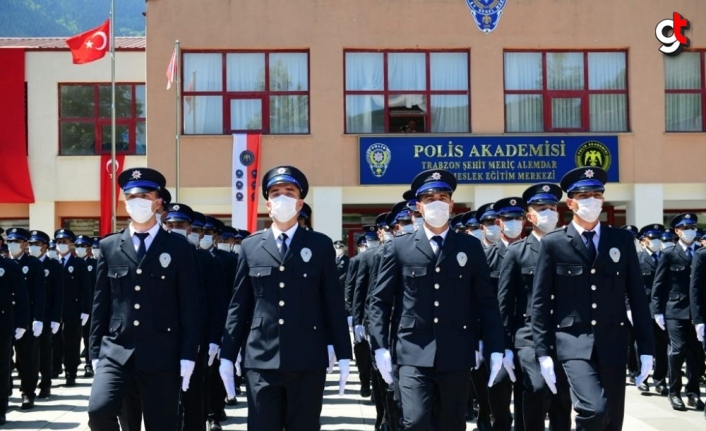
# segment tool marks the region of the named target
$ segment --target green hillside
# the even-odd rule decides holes
[[[110,0],[0,0],[0,37],[63,37],[73,35],[97,26],[108,18],[110,13]],[[145,34],[145,18],[142,14],[145,10],[145,0],[115,0],[116,8],[116,36],[140,36]]]

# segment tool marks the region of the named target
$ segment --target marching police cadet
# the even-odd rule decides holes
[[[91,257],[93,257],[96,261],[96,266],[97,264],[97,260],[99,259],[100,255],[100,242],[101,238],[99,237],[91,237]],[[93,288],[95,287],[94,285]]]
[[[695,326],[695,330],[698,341],[702,343],[704,350],[706,350],[706,338],[704,335],[705,331],[706,315],[706,248],[700,248],[694,255],[692,266],[692,273],[689,292],[690,298],[691,315]]]
[[[664,228],[662,224],[650,224],[641,228],[639,232],[643,246],[643,251],[638,254],[647,298],[650,305],[650,312],[653,319],[655,314],[652,302],[652,294],[655,274],[658,263],[662,253],[662,243],[661,238]],[[655,342],[655,348],[654,369],[652,375],[655,390],[663,396],[667,396],[669,392],[666,382],[666,378],[668,370],[668,341],[666,331],[658,326],[657,322],[653,320],[653,330]],[[649,391],[649,386],[646,379],[641,386],[640,390],[645,391]],[[630,322],[632,318],[630,310],[628,310]]]
[[[636,377],[639,376],[640,372],[636,349],[629,304],[626,301],[626,305],[628,312],[628,318],[632,325],[627,325],[629,342],[628,345],[628,360],[627,367],[629,379],[632,384],[635,384]],[[626,230],[632,234],[636,245],[638,257],[642,251],[642,245],[638,239],[638,234],[639,232],[637,227],[633,225],[624,225],[619,228]],[[641,390],[646,386],[646,382],[644,380],[641,386],[640,384]]]
[[[54,234],[57,244],[57,250],[60,256],[60,261],[63,267],[64,283],[64,294],[63,325],[58,335],[60,335],[60,351],[63,357],[63,363],[66,376],[66,385],[70,387],[75,385],[77,370],[80,364],[81,342],[81,329],[88,321],[91,305],[91,294],[90,277],[85,260],[71,255],[71,245],[75,244],[76,236],[70,229],[59,229]],[[57,358],[53,358],[55,367],[61,368],[61,362],[57,362]]]
[[[0,245],[0,257],[3,258],[8,258],[9,254],[8,246],[7,244],[4,244]]]
[[[656,268],[652,293],[653,306],[655,310],[655,320],[662,330],[666,329],[670,344],[669,355],[669,400],[674,410],[685,410],[685,405],[681,398],[682,378],[682,366],[686,360],[688,372],[687,376],[688,380],[685,388],[688,399],[688,405],[698,410],[704,410],[704,405],[700,398],[699,379],[704,367],[698,362],[698,350],[703,348],[698,342],[692,319],[689,290],[692,270],[691,266],[695,249],[694,241],[697,216],[693,213],[683,213],[674,217],[670,223],[679,239],[677,245],[664,250]]]
[[[474,352],[478,343],[479,321],[484,329],[486,350],[490,352],[492,372],[488,384],[492,385],[502,365],[503,335],[497,300],[490,284],[489,271],[481,245],[466,235],[460,235],[449,229],[448,220],[453,204],[451,197],[456,187],[456,178],[448,171],[430,170],[418,174],[412,183],[425,224],[414,234],[397,237],[387,246],[381,265],[376,286],[370,297],[370,335],[378,369],[386,382],[393,383],[392,364],[398,368],[398,380],[404,430],[422,430],[435,429],[449,431],[465,429],[465,413],[469,387],[469,373],[474,364]]]
[[[336,254],[336,261],[339,278],[340,283],[342,291],[345,289],[345,284],[346,276],[350,262],[350,258],[346,253],[346,245],[342,240],[338,240],[334,242],[334,246]]]
[[[566,372],[570,385],[577,430],[621,430],[624,416],[625,390],[624,376],[627,359],[626,294],[630,303],[642,369],[636,382],[639,386],[652,369],[654,346],[648,306],[644,293],[644,287],[632,235],[623,230],[600,225],[599,218],[602,210],[607,172],[597,167],[581,167],[568,172],[561,180],[561,189],[567,193],[566,205],[574,212],[573,220],[566,227],[545,235],[540,244],[531,302],[533,339],[542,374],[550,389],[555,393],[557,381],[552,357],[554,353]]]
[[[237,231],[233,244],[233,253],[237,255],[238,255],[241,249],[242,243],[242,241],[246,238],[251,235],[251,233],[245,230],[241,229],[237,229]]]
[[[312,230],[312,225],[311,220],[312,212],[311,207],[307,204],[305,202],[300,211],[298,216],[297,221],[300,227],[304,228],[307,230]]]
[[[89,236],[83,235],[77,235],[74,243],[76,256],[84,260],[86,264],[86,268],[88,273],[90,290],[89,295],[89,301],[92,301],[96,282],[97,260],[91,256],[91,248],[93,241]],[[84,377],[94,377],[94,372],[88,354],[88,349],[90,330],[90,312],[88,322],[82,325],[82,338],[84,345],[83,355],[85,363],[84,372]]]
[[[495,221],[497,218],[497,214],[493,209],[494,203],[488,203],[479,207],[476,212],[476,216],[484,235],[483,244],[486,247],[491,246],[500,240],[501,234],[500,226],[496,225]]]
[[[663,250],[674,246],[678,240],[678,237],[674,233],[674,229],[670,227],[666,227],[662,235],[662,244]]]
[[[25,254],[27,243],[31,237],[30,232],[22,228],[10,228],[8,231],[7,240],[10,257],[18,264],[27,290],[32,321],[32,334],[26,334],[16,342],[16,347],[19,377],[21,381],[20,388],[22,395],[22,402],[21,409],[27,410],[34,408],[35,393],[38,381],[39,365],[39,337],[43,330],[46,302],[46,286],[44,270],[42,264],[36,257]]]
[[[92,430],[119,430],[117,417],[126,394],[136,387],[140,398],[146,430],[176,430],[180,389],[187,390],[202,337],[202,331],[197,278],[192,248],[181,238],[160,228],[154,212],[162,204],[158,194],[165,186],[165,178],[158,172],[147,167],[123,170],[117,180],[125,195],[127,211],[131,219],[130,225],[121,233],[103,239],[101,243],[101,256],[99,260],[90,339],[90,355],[95,374],[88,406],[89,425]]]
[[[240,348],[244,345],[244,366],[247,370],[248,388],[248,429],[266,431],[319,429],[326,372],[332,352],[338,359],[340,372],[339,393],[348,377],[351,348],[342,295],[336,276],[335,254],[332,241],[324,235],[300,227],[296,220],[308,191],[308,181],[302,172],[292,166],[278,166],[267,172],[262,180],[262,190],[273,223],[270,228],[252,235],[243,241],[236,276],[236,290],[231,302],[221,352],[221,373],[229,396],[234,396],[233,367]]]
[[[499,305],[507,337],[516,349],[517,357],[524,378],[518,379],[516,386],[523,387],[519,398],[516,390],[515,408],[515,417],[522,415],[525,431],[544,431],[545,416],[549,415],[550,428],[554,431],[571,430],[571,406],[568,383],[561,367],[557,368],[557,389],[561,393],[553,396],[542,376],[535,354],[532,336],[531,309],[531,298],[540,242],[545,235],[555,229],[558,219],[557,206],[563,194],[559,186],[548,183],[541,183],[532,186],[525,190],[521,199],[528,205],[527,219],[532,225],[532,233],[508,247],[501,268],[498,290]],[[518,412],[518,397],[522,403]]]
[[[464,225],[466,229],[466,233],[476,238],[482,242],[484,238],[483,229],[482,231],[481,226],[476,217],[477,211],[470,211],[462,215],[461,221]]]
[[[416,198],[415,192],[411,190],[408,190],[403,193],[403,199],[408,201],[407,207],[412,213],[412,218],[415,231],[419,229],[423,226],[423,218],[418,208],[418,202]]]
[[[6,421],[6,412],[8,407],[9,391],[12,386],[11,365],[13,334],[16,341],[22,338],[32,318],[26,284],[23,279],[23,274],[20,266],[8,259],[1,258],[0,263],[0,389],[0,425],[4,425]]]
[[[465,233],[466,229],[465,225],[462,222],[462,218],[464,214],[465,213],[461,213],[454,216],[450,221],[450,225],[456,232],[457,233]]]
[[[47,257],[54,260],[59,260],[59,256],[57,251],[56,248],[56,243],[54,239],[50,239],[48,246],[47,253]]]
[[[44,273],[46,290],[45,312],[43,325],[44,329],[39,337],[39,370],[41,374],[38,398],[48,398],[51,394],[52,362],[52,335],[57,333],[60,329],[63,309],[63,269],[58,261],[47,256],[48,245],[50,241],[48,234],[37,230],[32,230],[29,240],[29,246],[30,254],[41,261]]]
[[[638,253],[643,250],[642,249],[642,245],[638,238],[639,232],[638,228],[636,226],[632,225],[625,225],[620,227],[620,229],[623,229],[629,231],[633,236],[634,243],[636,248],[636,250]]]
[[[165,214],[168,210],[168,205],[172,203],[172,198],[171,193],[165,188],[159,191],[159,196],[162,202],[155,212],[156,219],[158,224],[163,225],[164,223],[164,218]]]

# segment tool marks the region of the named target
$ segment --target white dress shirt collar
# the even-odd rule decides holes
[[[298,227],[298,223],[296,223],[290,228],[286,231],[282,231],[273,223],[271,227],[275,240],[279,240],[280,235],[283,233],[287,235],[287,239],[290,240],[292,239]]]
[[[427,238],[430,242],[432,239],[432,237],[437,236],[441,236],[444,241],[449,231],[449,227],[441,233],[440,234],[436,234],[430,230],[428,229],[426,225],[423,226]]]

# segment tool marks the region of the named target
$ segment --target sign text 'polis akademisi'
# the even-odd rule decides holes
[[[477,136],[457,137],[405,135],[404,136],[360,137],[360,184],[365,185],[380,185],[409,184],[418,172],[430,169],[442,169],[452,172],[460,183],[472,184],[491,183],[515,183],[558,182],[564,174],[575,167],[584,166],[600,167],[608,171],[610,181],[619,181],[618,152],[618,141],[616,136]]]

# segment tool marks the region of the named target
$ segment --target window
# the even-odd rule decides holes
[[[682,52],[679,56],[673,57],[665,56],[664,64],[665,80],[665,131],[670,132],[704,132],[704,126],[704,83],[704,52]]]
[[[604,52],[512,52],[506,51],[504,55],[505,109],[506,132],[628,132],[628,113],[626,61],[626,51]]]
[[[442,52],[346,51],[345,56],[345,133],[365,134],[370,133],[424,132],[442,133],[469,132],[469,56],[467,51],[446,51]]]
[[[59,120],[60,155],[89,155],[111,153],[111,84],[59,84],[60,107]],[[145,102],[145,84],[116,84],[116,149],[117,153],[146,155]]]
[[[188,134],[228,134],[236,132],[259,132],[265,134],[309,134],[309,52],[289,52],[243,52],[187,53],[183,54],[183,133]]]

